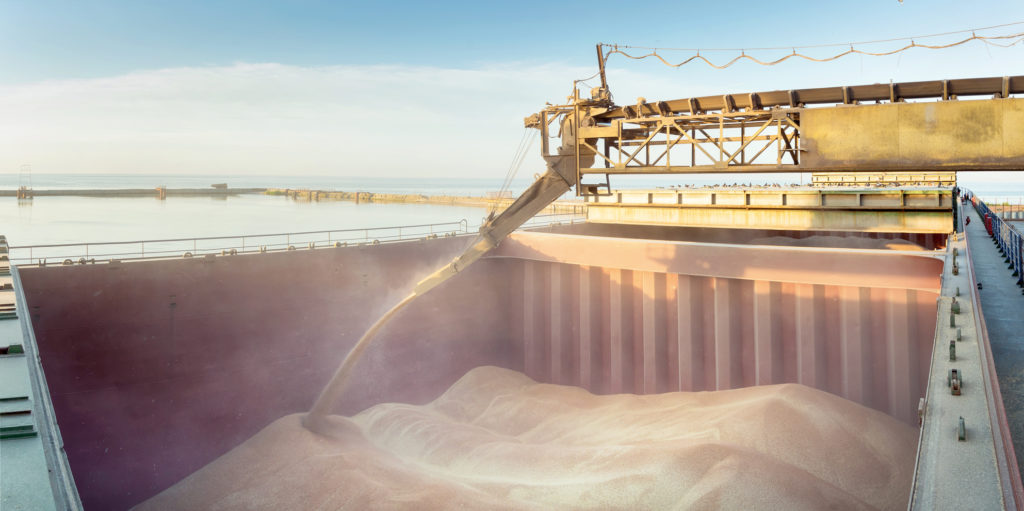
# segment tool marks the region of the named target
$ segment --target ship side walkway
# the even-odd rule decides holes
[[[977,282],[982,286],[979,292],[981,304],[1006,415],[1020,467],[1020,457],[1024,452],[1024,295],[1016,283],[1017,279],[986,231],[983,219],[968,201],[963,210],[972,220],[966,228]]]
[[[51,487],[43,441],[38,434],[38,425],[36,418],[38,407],[32,392],[29,370],[29,355],[24,352],[19,320],[15,312],[15,298],[9,262],[0,260],[0,511],[44,511],[56,509]],[[0,249],[6,249],[6,242],[0,242]]]

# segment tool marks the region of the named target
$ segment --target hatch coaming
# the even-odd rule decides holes
[[[941,263],[926,252],[910,253],[795,247],[767,247],[522,232],[511,236],[497,251],[414,304],[385,329],[356,371],[355,380],[373,383],[354,386],[336,410],[348,414],[380,402],[429,402],[472,367],[489,364],[522,371],[540,380],[579,385],[596,392],[653,392],[715,389],[767,383],[800,382],[837,393],[909,420],[904,407],[922,387],[930,343],[920,342],[934,330],[934,303]],[[467,237],[403,243],[206,258],[23,268],[23,281],[55,409],[83,505],[123,509],[156,493],[226,452],[283,414],[305,411],[346,352],[372,320],[415,281],[464,247]]]

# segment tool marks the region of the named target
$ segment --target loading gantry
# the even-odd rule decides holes
[[[567,104],[548,106],[525,119],[525,126],[541,131],[541,154],[548,168],[509,207],[484,222],[476,239],[462,254],[417,284],[411,293],[380,320],[358,342],[315,403],[304,424],[314,431],[321,429],[328,411],[345,389],[350,370],[376,331],[397,311],[477,261],[520,226],[573,188],[580,197],[610,193],[610,175],[779,172],[846,173],[860,171],[927,171],[1024,170],[1024,99],[1010,97],[1024,92],[1024,76],[912,82],[722,95],[652,102],[640,98],[635,105],[616,106],[608,87],[599,45],[601,86],[593,89],[589,98],[582,98],[575,86]],[[560,144],[553,148],[549,142],[552,131],[559,134]],[[971,96],[989,96],[985,101],[958,101]],[[604,176],[602,183],[587,182],[588,175]]]
[[[573,188],[580,197],[609,193],[612,175],[812,172],[821,174],[872,171],[889,173],[943,171],[1024,170],[1024,99],[1011,97],[1024,92],[1024,76],[1016,76],[848,86],[718,95],[652,102],[640,98],[635,105],[615,106],[601,66],[602,85],[592,89],[590,98],[582,98],[576,88],[566,104],[549,106],[525,118],[524,125],[541,131],[541,154],[548,168],[507,210],[485,222],[473,247],[438,273],[422,281],[416,290],[423,293],[477,259],[538,212]],[[560,144],[555,147],[549,143],[552,133],[560,134]],[[600,183],[586,181],[592,175],[604,177]],[[970,97],[988,97],[984,100],[962,101]]]

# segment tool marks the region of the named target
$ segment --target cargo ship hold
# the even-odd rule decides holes
[[[1024,439],[1019,404],[1024,388],[1015,375],[1024,365],[1016,347],[1024,271],[1022,238],[1011,221],[956,184],[956,172],[1024,169],[1024,99],[1024,76],[733,94],[615,106],[605,88],[526,118],[526,125],[541,129],[548,172],[510,209],[485,223],[480,234],[489,247],[473,265],[451,265],[454,276],[400,311],[368,348],[333,413],[350,416],[384,402],[426,406],[482,365],[521,373],[533,381],[577,388],[595,395],[660,395],[795,384],[861,405],[912,429],[917,442],[907,452],[906,508],[1021,509],[1024,503],[1016,449]],[[405,296],[413,285],[481,239],[461,224],[342,236],[306,233],[272,241],[178,240],[70,247],[7,247],[0,363],[4,509],[127,509],[145,502],[235,449],[279,418],[308,411],[346,354],[377,317]],[[813,186],[616,190],[607,179],[619,175],[728,172],[813,172]],[[541,217],[504,236],[571,187],[586,200],[586,216]],[[548,147],[548,127],[561,133],[561,147]]]

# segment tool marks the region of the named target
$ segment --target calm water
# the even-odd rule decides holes
[[[14,246],[62,243],[98,242],[242,235],[381,227],[464,221],[470,227],[478,225],[487,212],[480,208],[438,205],[404,204],[359,204],[343,201],[305,202],[282,197],[253,194],[223,198],[170,196],[164,202],[152,197],[113,198],[67,197],[37,197],[30,201],[19,202],[14,198],[0,198],[0,230]],[[130,188],[152,188],[163,185],[173,188],[205,188],[214,183],[227,183],[232,187],[262,187],[303,188],[439,195],[483,195],[500,187],[493,179],[390,179],[287,176],[210,176],[37,174],[30,177],[35,189]],[[13,189],[28,181],[28,175],[0,174],[0,189]],[[513,186],[525,188],[526,181]]]
[[[303,202],[279,196],[244,195],[223,199],[203,197],[170,197],[165,201],[145,198],[38,197],[29,202],[19,202],[14,198],[0,198],[0,233],[5,234],[11,245],[25,245],[217,236],[225,236],[379,227],[459,221],[465,219],[470,226],[478,225],[487,211],[480,208],[411,204],[357,204],[345,201]]]
[[[500,178],[383,178],[363,177],[317,176],[175,175],[88,174],[34,174],[0,173],[0,189],[12,190],[24,185],[39,189],[83,189],[154,188],[158,186],[173,188],[205,188],[214,183],[225,183],[234,188],[275,188],[310,189],[439,195],[482,196],[498,190],[503,182]],[[739,181],[757,183],[798,183],[798,174],[759,175],[738,175],[725,177],[701,175],[679,176],[620,176],[613,179],[613,188],[651,188],[689,183],[700,185]],[[509,190],[518,195],[534,180],[528,174],[513,180]]]
[[[20,204],[15,198],[0,198],[0,234],[5,234],[12,245],[28,245],[237,235],[365,228],[460,221],[464,219],[472,230],[487,212],[480,208],[411,204],[357,204],[342,201],[306,202],[276,196],[245,195],[218,199],[206,197],[169,197],[165,202],[150,197],[130,198],[40,197]],[[214,183],[227,183],[233,187],[266,187],[331,189],[335,190],[482,196],[500,188],[499,179],[395,179],[311,176],[216,176],[35,174],[30,179],[35,189],[102,188],[150,188],[162,185],[174,188],[202,188]],[[988,201],[1024,202],[1024,179],[969,183],[966,173],[960,181]],[[712,176],[677,176],[673,177],[649,177],[613,182],[624,187],[654,187],[687,182],[700,185],[722,181]],[[27,181],[28,175],[0,174],[0,189],[12,189]],[[514,181],[510,191],[518,194],[530,182],[528,177]],[[795,182],[800,176],[778,175],[780,182]]]
[[[453,178],[391,178],[312,176],[183,175],[83,174],[35,174],[30,176],[17,173],[0,174],[0,189],[15,189],[22,185],[30,185],[36,189],[89,189],[154,188],[158,186],[166,186],[170,188],[206,188],[215,183],[224,183],[233,188],[276,188],[309,189],[438,195],[484,196],[487,192],[499,190],[502,179],[484,178],[457,179]],[[521,178],[514,181],[511,189],[515,192],[521,192],[530,182],[530,178]]]
[[[0,234],[5,234],[12,245],[26,245],[218,236],[377,227],[459,221],[464,219],[471,228],[478,225],[487,212],[480,208],[409,204],[355,204],[351,202],[306,202],[271,196],[244,195],[222,199],[172,196],[163,202],[150,197],[130,198],[37,197],[30,202],[19,203],[15,198],[0,198]],[[162,175],[28,174],[0,174],[0,189],[14,189],[23,184],[39,189],[150,188],[165,186],[172,188],[205,188],[214,183],[226,183],[231,187],[272,187],[444,195],[483,196],[500,188],[502,180],[487,178],[474,179],[382,178],[314,176]],[[644,180],[619,181],[632,187],[654,187],[679,182],[655,177]],[[509,190],[516,195],[527,187],[531,177],[514,180]],[[690,177],[688,181],[702,183],[715,181]]]

